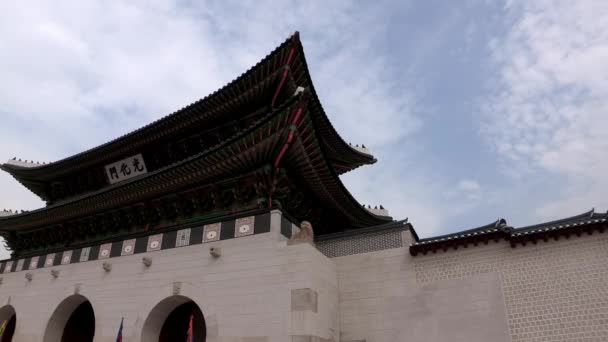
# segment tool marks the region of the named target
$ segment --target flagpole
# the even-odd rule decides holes
[[[121,319],[121,322],[118,333],[116,340],[116,342],[122,342],[122,335],[124,319],[124,315]]]

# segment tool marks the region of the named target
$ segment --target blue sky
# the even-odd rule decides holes
[[[608,147],[608,2],[602,0],[560,1],[305,1],[280,3],[275,1],[157,1],[113,1],[1,2],[0,27],[0,157],[53,161],[108,141],[170,113],[214,91],[249,68],[295,31],[300,31],[315,85],[331,121],[346,141],[368,146],[380,162],[346,174],[342,179],[361,203],[386,206],[395,218],[408,217],[422,237],[480,226],[503,216],[514,227],[576,214],[594,207],[599,211],[608,209],[608,199],[602,192],[608,185],[606,151]],[[0,174],[0,208],[33,209],[44,204],[6,174]]]

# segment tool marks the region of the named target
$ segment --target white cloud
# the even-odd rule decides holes
[[[463,191],[471,192],[478,191],[482,188],[481,187],[477,181],[469,179],[464,179],[458,182],[458,188]]]
[[[492,43],[492,55],[499,68],[498,82],[494,89],[494,94],[485,104],[484,110],[485,118],[483,130],[485,137],[506,160],[509,168],[525,182],[527,177],[545,172],[561,176],[561,182],[554,185],[561,189],[560,198],[549,200],[538,207],[539,218],[555,218],[587,209],[592,206],[608,207],[608,200],[602,191],[608,187],[608,160],[602,157],[608,149],[608,30],[608,1],[598,0],[594,1],[511,1],[506,7],[509,14],[515,18],[513,26],[504,39],[498,38]]]

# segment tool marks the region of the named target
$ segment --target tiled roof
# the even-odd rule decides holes
[[[22,161],[21,159],[17,159],[17,157],[8,160],[5,164],[15,166],[26,168],[33,168],[43,166],[47,164],[45,163],[41,163],[37,161],[35,163],[32,159],[31,161],[26,160]]]
[[[413,229],[411,224],[408,222],[408,218],[402,220],[394,221],[379,225],[372,226],[363,228],[355,229],[325,235],[315,236],[315,241],[321,241],[337,239],[357,235],[369,233],[373,233],[388,230],[398,230]]]
[[[108,163],[129,155],[143,148],[142,144],[155,140],[165,139],[170,135],[183,128],[204,121],[225,104],[244,94],[244,89],[253,89],[271,75],[279,75],[288,69],[291,82],[308,89],[312,96],[310,109],[314,117],[314,122],[320,136],[320,142],[328,159],[339,175],[362,165],[375,163],[376,159],[368,151],[349,146],[339,135],[329,120],[317,96],[308,68],[302,44],[296,32],[258,63],[234,80],[215,92],[175,112],[136,130],[101,145],[55,162],[44,164],[25,163],[12,160],[0,165],[0,168],[8,172],[25,186],[43,199],[48,200],[44,184],[91,167],[98,167],[100,163]],[[289,56],[294,53],[293,61],[289,64]]]
[[[457,249],[461,247],[467,248],[470,244],[477,245],[482,242],[487,244],[490,240],[502,240],[509,241],[512,247],[516,247],[518,244],[525,245],[529,242],[536,243],[540,240],[546,241],[550,238],[558,239],[562,236],[569,237],[573,235],[579,236],[584,232],[591,234],[596,230],[600,232],[604,232],[608,219],[608,213],[596,213],[593,209],[585,213],[563,219],[517,228],[510,227],[504,219],[499,219],[485,226],[445,235],[422,239],[415,237],[415,242],[410,245],[410,253],[415,256],[419,253],[435,252],[440,249],[445,251],[450,248]]]
[[[154,196],[170,193],[176,188],[186,188],[198,182],[204,182],[227,173],[221,166],[225,164],[234,172],[239,172],[248,168],[257,160],[254,156],[241,152],[250,149],[257,156],[271,155],[270,151],[278,150],[277,146],[283,143],[282,137],[288,129],[286,118],[304,103],[308,103],[307,97],[299,94],[291,99],[246,130],[241,131],[231,138],[194,156],[163,168],[125,181],[115,186],[106,188],[23,214],[0,218],[0,228],[7,230],[27,230],[41,225],[58,224],[66,220],[75,219],[138,202]],[[348,218],[349,226],[360,228],[390,222],[392,218],[378,215],[363,209],[343,185],[339,178],[328,165],[320,150],[315,148],[317,135],[312,120],[312,113],[308,110],[304,110],[301,119],[302,127],[285,155],[285,161],[302,174],[302,179],[327,207],[338,211]],[[302,140],[307,140],[309,145],[303,145]]]

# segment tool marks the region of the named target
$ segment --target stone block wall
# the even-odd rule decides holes
[[[342,341],[390,342],[397,341],[505,341],[522,342],[545,341],[608,341],[608,234],[594,234],[512,248],[507,243],[501,242],[413,257],[409,255],[406,247],[335,258],[339,280]]]

